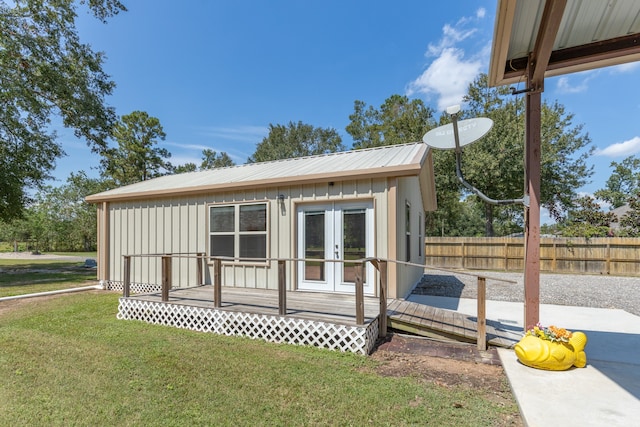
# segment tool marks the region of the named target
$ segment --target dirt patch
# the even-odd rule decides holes
[[[515,401],[505,374],[495,349],[480,353],[474,346],[444,343],[394,334],[379,344],[370,357],[379,362],[376,371],[379,375],[395,377],[410,377],[442,387],[464,387],[480,392],[491,401],[501,405],[513,405]],[[503,415],[495,426],[524,426],[523,420],[518,412]]]

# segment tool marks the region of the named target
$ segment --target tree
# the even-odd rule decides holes
[[[357,99],[354,104],[354,112],[349,116],[350,122],[346,129],[354,141],[353,147],[357,149],[399,144],[421,141],[424,134],[435,126],[434,113],[432,109],[424,105],[423,101],[418,99],[409,100],[408,97],[395,94],[385,100],[381,106],[377,109]],[[434,150],[433,157],[437,195],[438,210],[434,212],[428,212],[425,216],[425,234],[430,236],[449,235],[456,235],[459,230],[457,226],[458,221],[464,222],[469,213],[464,206],[460,204],[461,192],[455,176],[448,173],[454,170],[454,158],[451,152]]]
[[[109,189],[107,182],[103,180],[88,178],[83,171],[68,177],[66,183],[58,187],[45,186],[35,195],[34,200],[25,210],[24,218],[14,220],[5,225],[4,233],[12,239],[27,241],[35,250],[84,251],[95,250],[97,242],[96,205],[85,202],[85,196]]]
[[[77,3],[70,1],[33,0],[19,0],[10,2],[0,1],[0,123],[0,219],[7,220],[20,216],[29,200],[27,188],[40,186],[55,166],[55,159],[64,154],[50,126],[53,117],[59,117],[64,126],[73,129],[76,136],[85,139],[94,152],[103,152],[115,115],[113,109],[105,105],[105,97],[111,94],[114,84],[102,70],[103,54],[93,52],[89,46],[80,42],[75,25]],[[117,0],[93,0],[78,2],[87,5],[94,16],[103,21],[127,9]]]
[[[522,100],[513,99],[505,88],[491,89],[487,87],[487,75],[480,75],[470,86],[465,100],[468,104],[464,117],[486,116],[495,121],[492,130],[479,142],[465,148],[463,159],[463,172],[465,179],[489,197],[501,200],[519,198],[523,195],[524,118]],[[563,106],[557,103],[550,104],[544,103],[542,107],[541,124],[541,203],[555,219],[560,219],[563,213],[570,209],[578,188],[585,184],[593,172],[586,162],[593,150],[589,136],[584,134],[582,125],[572,125],[573,115],[566,112]],[[493,235],[495,217],[508,221],[500,226],[505,230],[512,230],[514,225],[522,224],[523,207],[517,205],[497,206],[485,204],[486,235]]]
[[[524,147],[522,135],[522,101],[507,98],[509,91],[506,87],[488,88],[487,75],[481,75],[468,87],[468,93],[464,99],[468,104],[464,111],[464,118],[487,117],[493,120],[494,125],[489,133],[476,143],[464,148],[462,171],[466,180],[490,198],[498,200],[517,199],[523,195],[523,152]],[[494,236],[495,218],[512,218],[513,216],[509,210],[521,209],[521,206],[494,205],[475,198],[475,201],[482,204],[484,213],[485,236]],[[453,169],[447,173],[454,173]]]
[[[614,209],[621,206],[628,202],[629,195],[638,193],[640,190],[640,158],[629,156],[620,163],[613,161],[610,166],[614,168],[613,172],[606,182],[605,188],[597,191],[594,194],[597,198],[609,202]]]
[[[155,147],[159,140],[164,140],[166,136],[158,118],[149,116],[146,112],[135,111],[127,115],[123,116],[113,129],[113,137],[118,144],[118,148],[110,148],[106,150],[101,161],[103,175],[113,180],[116,186],[126,185],[164,175],[172,171],[173,167],[166,159],[172,157],[167,149]]]
[[[610,231],[610,224],[616,220],[615,215],[610,212],[602,212],[601,207],[592,196],[584,196],[575,200],[574,204],[569,210],[567,219],[563,221],[561,229],[561,234],[566,237],[584,237],[588,238],[597,237],[605,237],[609,235]]]
[[[217,168],[227,167],[234,166],[235,162],[230,158],[226,152],[222,152],[218,154],[216,151],[210,149],[206,149],[202,151],[203,156],[202,161],[200,168],[200,170],[207,170]]]
[[[254,154],[248,158],[248,162],[251,163],[323,154],[341,151],[345,149],[342,143],[342,139],[334,129],[315,128],[310,125],[299,122],[295,123],[291,122],[286,126],[269,124],[269,134],[257,145]]]
[[[640,191],[636,192],[634,196],[629,198],[628,201],[630,209],[620,219],[620,225],[622,229],[622,233],[630,237],[640,237]]]
[[[236,164],[225,151],[218,154],[215,150],[207,149],[202,150],[202,161],[199,169],[200,171],[233,166]],[[173,172],[175,173],[196,172],[198,168],[195,163],[187,163],[176,167],[175,166]]]
[[[421,141],[424,134],[434,125],[433,117],[433,110],[425,106],[421,100],[417,99],[409,100],[408,97],[395,94],[386,99],[378,110],[371,106],[367,107],[366,103],[357,99],[354,103],[354,112],[349,116],[350,122],[346,129],[354,141],[353,147],[357,149],[399,144]]]

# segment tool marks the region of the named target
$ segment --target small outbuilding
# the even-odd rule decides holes
[[[436,196],[431,151],[424,143],[413,143],[245,165],[160,177],[88,196],[86,200],[98,204],[98,278],[105,287],[116,287],[123,279],[123,256],[132,255],[131,282],[138,284],[159,284],[161,280],[159,257],[141,255],[166,254],[186,257],[177,261],[171,271],[173,288],[199,285],[197,277],[209,285],[213,275],[212,262],[207,262],[204,273],[198,273],[187,255],[204,254],[207,260],[222,256],[222,281],[225,286],[270,289],[278,289],[277,259],[287,259],[287,291],[300,290],[347,293],[354,292],[355,265],[343,261],[373,258],[403,261],[388,263],[388,296],[393,299],[406,297],[424,273],[424,212],[436,210]],[[364,294],[376,295],[377,271],[367,262],[364,280]]]

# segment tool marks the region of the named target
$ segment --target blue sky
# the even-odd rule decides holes
[[[336,128],[349,148],[352,142],[345,129],[356,99],[377,107],[393,93],[421,99],[439,112],[460,101],[468,85],[479,73],[488,71],[497,0],[475,0],[438,3],[423,1],[211,1],[126,0],[129,11],[111,19],[106,25],[81,12],[78,27],[81,39],[107,56],[104,69],[118,85],[107,101],[121,116],[140,109],[159,119],[168,137],[161,145],[172,153],[171,163],[200,162],[203,148],[226,151],[236,163],[244,163],[267,133],[267,125],[301,121],[317,127]],[[588,194],[602,187],[611,172],[610,163],[640,152],[640,62],[547,79],[543,99],[549,102],[559,101],[574,116],[574,124],[583,124],[597,151],[589,160],[596,170],[591,183],[580,190]],[[70,130],[59,129],[60,141],[68,155],[59,161],[54,174],[60,184],[70,173],[81,168],[96,177],[99,160]]]

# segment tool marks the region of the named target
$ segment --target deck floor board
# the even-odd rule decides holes
[[[399,299],[390,299],[386,308],[390,326],[397,329],[405,326],[407,331],[434,331],[436,335],[441,334],[472,341],[477,340],[477,320],[475,316],[471,316],[444,309]],[[354,295],[344,294],[296,291],[288,291],[287,296],[287,315],[298,318],[347,325],[355,325],[355,314],[356,308]],[[271,315],[278,315],[278,292],[274,290],[246,288],[223,287],[221,310]],[[199,287],[174,289],[170,291],[168,303],[210,308],[214,308],[213,295],[213,285],[204,285]],[[487,321],[487,340],[489,344],[510,348],[519,338],[521,334],[501,328],[501,325]],[[365,324],[369,324],[379,316],[379,303],[377,297],[365,297]],[[161,301],[161,293],[133,294],[130,298],[157,302]]]

